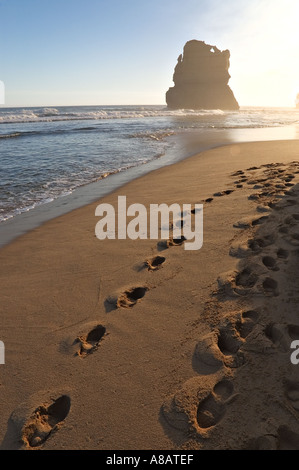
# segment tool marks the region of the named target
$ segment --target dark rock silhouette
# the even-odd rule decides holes
[[[221,51],[215,46],[208,45],[203,41],[191,40],[186,43],[184,47],[184,52],[178,58],[178,62],[175,68],[173,79],[175,86],[170,88],[166,94],[166,100],[168,108],[173,109],[211,109],[238,110],[239,106],[232,91],[228,85],[230,77],[228,70],[230,54],[229,50]]]

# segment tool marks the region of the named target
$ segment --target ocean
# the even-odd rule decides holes
[[[224,131],[230,133],[236,130],[256,130],[253,135],[258,135],[258,129],[272,129],[272,138],[279,138],[279,129],[289,129],[288,138],[298,138],[299,109],[283,108],[243,108],[239,111],[229,112],[218,110],[169,110],[164,106],[80,106],[73,107],[0,108],[0,225],[22,213],[31,211],[35,208],[73,193],[80,187],[105,180],[109,187],[110,175],[127,172],[130,168],[146,165],[156,160],[157,166],[165,164],[163,157],[167,154],[180,154],[179,158],[184,158],[190,154],[190,149],[185,151],[179,144],[179,140],[183,135],[186,139],[196,134],[198,140],[207,131]]]

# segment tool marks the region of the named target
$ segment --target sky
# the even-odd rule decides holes
[[[280,106],[293,107],[299,88],[299,0],[83,0],[0,0],[0,79],[5,85],[5,106],[26,106],[158,104],[165,104],[165,92],[173,84],[172,79],[174,68],[186,42],[192,39],[202,40],[223,50],[230,49],[230,85],[240,106]]]

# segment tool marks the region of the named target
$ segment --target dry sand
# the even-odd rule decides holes
[[[291,342],[299,337],[299,280],[298,275],[299,235],[299,141],[284,141],[231,145],[205,152],[169,167],[162,168],[132,182],[102,200],[117,206],[117,195],[126,195],[128,204],[139,202],[148,207],[152,203],[204,203],[204,243],[200,251],[186,251],[183,245],[165,248],[154,240],[98,240],[94,235],[96,203],[50,221],[0,250],[1,320],[1,340],[5,342],[6,364],[0,366],[0,393],[1,397],[0,438],[2,449],[208,449],[299,449],[299,367],[290,363]],[[156,256],[164,257],[165,261],[154,271],[146,263]],[[138,287],[136,304],[123,294]]]

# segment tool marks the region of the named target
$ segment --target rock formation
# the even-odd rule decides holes
[[[178,62],[175,68],[173,79],[175,86],[170,88],[166,94],[166,100],[168,108],[173,109],[211,109],[238,110],[239,106],[232,91],[228,85],[230,77],[228,70],[230,54],[229,50],[221,51],[215,46],[207,45],[204,41],[191,40],[186,43],[184,47],[184,52],[178,58]]]

